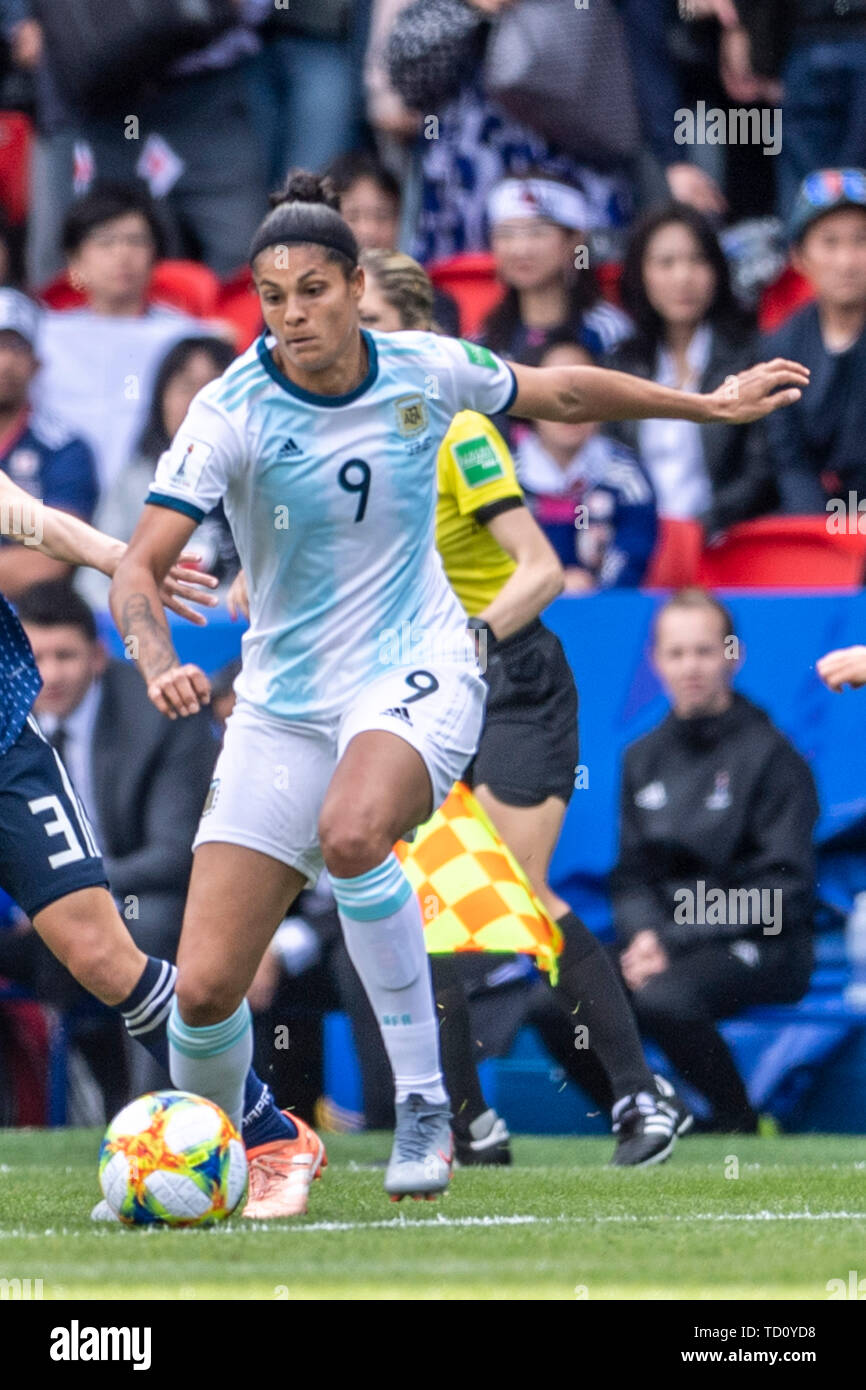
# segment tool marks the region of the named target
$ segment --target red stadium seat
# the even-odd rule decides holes
[[[703,535],[701,526],[695,521],[660,519],[657,542],[642,587],[649,588],[679,588],[696,583]]]
[[[85,296],[73,287],[66,271],[60,273],[51,281],[40,289],[37,296],[42,303],[52,309],[60,311],[81,306],[86,303]]]
[[[720,543],[701,551],[696,582],[710,588],[793,588],[798,589],[857,588],[862,585],[866,560],[866,534],[828,534],[825,517],[768,517],[735,525],[726,532]]]
[[[461,254],[438,261],[428,267],[429,276],[435,286],[451,294],[458,303],[460,314],[460,332],[465,335],[472,335],[479,332],[485,318],[503,297],[504,287],[496,276],[493,255],[488,252],[473,252]]]
[[[243,352],[261,332],[263,325],[260,303],[254,288],[251,271],[245,267],[220,285],[215,314],[235,329],[235,345],[239,352]]]
[[[220,282],[209,268],[193,261],[168,259],[157,263],[152,276],[149,297],[152,302],[169,306],[196,318],[217,317]],[[71,284],[68,274],[65,270],[41,290],[38,297],[44,303],[57,311],[82,306],[86,297]]]
[[[776,281],[765,289],[762,295],[759,310],[759,329],[765,333],[771,333],[779,327],[800,308],[814,299],[814,292],[811,285],[791,266],[787,266]]]
[[[212,270],[196,261],[167,259],[157,263],[151,280],[150,297],[153,302],[165,304],[198,318],[210,318],[216,316],[220,282]]]
[[[29,185],[30,151],[33,133],[32,121],[20,112],[5,111],[0,113],[0,202],[10,223],[17,226],[26,220],[29,207]]]

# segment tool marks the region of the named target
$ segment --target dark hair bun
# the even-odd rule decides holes
[[[294,203],[322,204],[340,212],[340,197],[330,176],[317,174],[307,170],[295,169],[290,172],[282,190],[269,196],[272,209]]]

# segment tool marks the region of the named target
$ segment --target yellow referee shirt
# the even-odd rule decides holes
[[[438,497],[436,519],[436,542],[448,580],[469,616],[477,616],[493,599],[516,568],[516,563],[499,545],[477,515],[504,498],[522,499],[523,495],[517,479],[512,459],[504,439],[487,417],[474,411],[462,411],[455,416],[438,453]]]

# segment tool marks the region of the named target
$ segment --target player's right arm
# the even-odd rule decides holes
[[[171,718],[195,713],[210,699],[210,685],[204,673],[194,665],[179,662],[158,590],[197,526],[222,498],[229,482],[243,462],[245,447],[223,411],[211,401],[211,387],[205,387],[194,400],[169,449],[161,456],[141,518],[114,575],[110,596],[111,611],[131,657],[136,661],[147,685],[148,696],[159,710]]]
[[[195,665],[181,663],[176,653],[160,596],[161,584],[181,553],[198,522],[183,513],[158,506],[145,506],[142,516],[114,575],[109,600],[112,613],[129,654],[136,662],[146,683],[148,696],[159,710],[170,718],[196,713],[210,698],[210,685],[204,673]]]

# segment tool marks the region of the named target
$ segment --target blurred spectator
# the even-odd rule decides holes
[[[254,28],[273,13],[273,0],[232,0],[239,20],[205,46],[176,60],[155,80],[142,85],[133,66],[122,100],[104,101],[101,109],[78,109],[65,96],[56,77],[61,26],[27,26],[29,59],[36,58],[39,123],[54,135],[58,162],[53,173],[64,173],[67,188],[72,184],[73,170],[68,165],[71,133],[74,150],[76,192],[87,192],[92,180],[142,180],[158,203],[170,254],[200,258],[219,275],[227,275],[245,261],[247,247],[266,203],[267,186],[263,142],[248,88],[260,59],[261,41]],[[24,11],[24,20],[34,18],[29,0],[1,0],[7,8],[6,24],[14,7]],[[124,42],[122,29],[106,52],[106,58]],[[127,124],[131,118],[137,123],[131,133]]]
[[[59,91],[45,54],[42,28],[35,17],[34,0],[0,0],[0,23],[16,67],[23,72],[33,74],[35,98],[34,132],[29,171],[30,198],[31,206],[26,242],[27,284],[33,287],[41,286],[54,276],[61,267],[60,233],[65,212],[72,197],[75,156],[71,114]]]
[[[97,513],[96,524],[99,529],[124,541],[129,540],[139,519],[160,456],[167,448],[183,421],[193,397],[207,384],[222,374],[235,356],[233,348],[224,341],[211,337],[197,336],[182,339],[171,348],[159,367],[154,388],[149,415],[131,460],[119,473]],[[225,583],[230,583],[240,566],[221,502],[196,529],[185,549],[200,555],[199,566]],[[105,600],[108,586],[103,576],[93,575],[100,589],[88,586],[88,595],[98,592]]]
[[[90,443],[96,456],[101,489],[106,492],[128,460],[146,419],[157,369],[168,348],[179,339],[202,332],[198,321],[168,308],[147,303],[152,268],[163,250],[160,227],[147,195],[133,186],[103,185],[72,205],[64,227],[64,246],[72,282],[87,296],[87,306],[46,314],[41,344],[43,368],[36,386],[38,397],[68,420]]]
[[[340,155],[328,164],[326,171],[332,180],[340,198],[340,211],[354,233],[360,249],[397,249],[400,221],[401,195],[399,181],[370,151],[357,149]]]
[[[319,170],[354,143],[361,109],[361,80],[355,38],[366,5],[353,0],[291,0],[291,4],[276,7],[271,0],[270,15],[261,30],[265,43],[262,65],[254,70],[254,104],[260,113],[257,134],[264,139],[267,156],[267,176],[270,186],[280,186],[291,168],[297,166]]]
[[[595,356],[614,348],[630,331],[629,319],[613,305],[602,299],[594,270],[590,268],[588,236],[594,224],[594,213],[580,191],[553,179],[533,173],[524,178],[508,178],[494,188],[488,201],[488,220],[497,273],[507,288],[504,298],[486,319],[480,338],[497,353],[517,361],[525,361],[527,351],[542,348],[552,335],[566,329]]]
[[[91,609],[66,583],[54,581],[33,586],[22,597],[17,608],[44,683],[33,709],[43,730],[62,758],[101,848],[109,884],[134,940],[145,953],[173,960],[180,931],[191,860],[191,845],[209,785],[217,750],[206,711],[173,723],[160,714],[148,699],[145,685],[132,662],[110,659],[97,634]],[[135,1063],[148,1066],[144,1054]]]
[[[784,134],[777,170],[778,211],[785,221],[790,217],[799,184],[812,170],[832,164],[866,166],[866,0],[735,0],[742,26],[726,28],[722,52],[722,73],[730,96],[737,102],[782,102]]]
[[[340,195],[340,212],[352,229],[361,250],[397,250],[401,211],[401,197],[399,181],[371,154],[360,149],[344,155],[330,163],[327,171]],[[458,306],[452,296],[433,286],[433,318],[441,332],[455,336],[459,335],[459,315]]]
[[[40,365],[36,354],[41,314],[36,304],[14,289],[0,289],[0,467],[17,485],[43,503],[75,514],[90,521],[99,495],[92,449],[63,423],[30,404],[31,385]],[[68,575],[70,567],[29,547],[21,547],[0,537],[0,590],[14,600],[31,584]]]
[[[784,512],[824,514],[828,497],[841,495],[847,500],[848,489],[866,493],[866,284],[866,172],[856,169],[816,171],[805,180],[788,224],[794,265],[813,287],[817,302],[808,304],[764,341],[761,355],[793,358],[811,369],[811,383],[799,402],[766,421],[772,461]]]
[[[629,167],[622,163],[607,168],[592,167],[517,121],[489,99],[483,89],[482,60],[490,18],[510,0],[473,0],[465,5],[417,0],[398,15],[388,37],[385,56],[391,82],[407,107],[423,113],[429,136],[419,140],[422,185],[420,215],[410,253],[423,264],[461,252],[486,249],[488,243],[487,200],[494,187],[506,177],[524,175],[528,169],[535,168],[580,191],[587,203],[593,226],[622,227],[629,221],[632,205],[632,182]]]
[[[807,989],[811,971],[815,873],[812,836],[819,809],[810,768],[763,712],[730,688],[736,668],[733,624],[727,609],[703,590],[682,590],[663,605],[656,619],[652,659],[673,708],[665,720],[626,750],[622,780],[620,850],[611,885],[622,971],[640,1026],[657,1041],[681,1076],[708,1098],[713,1129],[752,1132],[758,1123],[731,1053],[714,1025],[751,1004],[795,1002]]]
[[[715,389],[726,379],[760,360],[751,326],[733,298],[726,259],[708,222],[692,208],[671,204],[645,216],[632,232],[622,280],[623,303],[637,326],[635,335],[609,355],[606,365],[677,388],[702,392]],[[660,518],[700,520],[709,536],[738,521],[772,511],[777,504],[763,422],[741,428],[718,424],[704,426],[685,421],[651,420],[610,425],[607,432],[636,451],[652,479]]]
[[[654,495],[649,479],[632,450],[603,434],[596,423],[572,424],[537,420],[520,433],[515,454],[516,469],[529,508],[553,546],[565,571],[565,592],[588,592],[595,588],[636,586],[641,583],[656,541],[657,526]],[[538,358],[539,367],[592,365],[595,358],[584,348],[571,342],[554,340]]]

